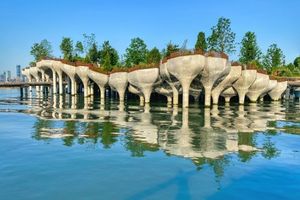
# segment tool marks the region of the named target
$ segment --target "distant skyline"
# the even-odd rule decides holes
[[[157,47],[161,50],[170,41],[181,45],[186,38],[188,48],[193,48],[199,31],[204,31],[208,37],[211,32],[211,27],[215,25],[219,17],[230,18],[232,30],[236,33],[236,42],[239,43],[246,32],[251,31],[256,33],[259,46],[264,54],[271,43],[276,43],[283,50],[287,62],[292,62],[294,58],[300,55],[300,0],[254,0],[250,1],[232,0],[223,1],[219,0],[214,1],[190,0],[182,1],[178,0],[168,1],[161,1],[157,0],[147,1],[132,0],[122,1],[113,0],[109,1],[95,0],[45,0],[41,1],[35,0],[1,0],[0,5],[1,9],[0,16],[0,72],[10,70],[15,75],[16,65],[26,66],[34,59],[30,54],[30,48],[33,43],[46,39],[51,42],[54,56],[60,57],[59,45],[63,36],[72,38],[75,42],[83,39],[82,33],[94,33],[99,46],[105,40],[109,40],[113,47],[117,49],[119,54],[123,54],[132,37],[139,37],[143,39],[149,48]],[[236,60],[239,53],[239,44],[236,53],[230,56],[230,60]]]

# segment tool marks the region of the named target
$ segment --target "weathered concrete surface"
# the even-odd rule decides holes
[[[196,76],[202,72],[205,66],[206,59],[205,56],[201,55],[190,55],[188,56],[183,56],[170,59],[167,61],[166,65],[168,72],[179,80],[182,87],[183,93],[183,97],[182,106],[184,107],[188,107],[189,105],[189,91],[190,85],[193,80]]]
[[[136,70],[132,72],[128,73],[128,82],[132,85],[136,86],[143,94],[145,101],[145,103],[149,103],[150,102],[150,98],[153,88],[154,84],[158,81],[159,77],[159,69],[157,68],[151,68],[147,69],[144,69]]]
[[[230,87],[231,87],[232,83],[234,82],[241,76],[242,68],[241,66],[232,66],[230,71],[228,75],[227,75],[225,79],[224,79],[212,90],[212,94],[213,104],[218,104],[220,94],[225,90]]]
[[[264,96],[269,92],[275,88],[277,84],[277,80],[269,80],[268,88],[267,86],[265,91],[264,89],[264,92],[260,95],[260,99],[263,100]]]
[[[167,97],[168,104],[171,104],[172,102],[173,92],[170,86],[168,87],[165,85],[160,85],[160,86],[155,88],[155,92],[164,96]]]
[[[75,77],[76,75],[76,67],[66,64],[62,64],[61,67],[62,71],[67,75],[71,82],[71,95],[76,95],[77,91],[77,85]]]
[[[128,73],[126,72],[118,72],[110,74],[109,79],[109,84],[112,89],[118,92],[119,96],[119,98],[120,102],[124,102],[124,97],[125,93],[128,83]]]
[[[256,78],[257,71],[255,70],[242,70],[241,76],[238,79],[233,85],[234,89],[237,91],[239,98],[239,104],[244,104],[245,96],[248,91],[249,87],[252,85]]]
[[[140,106],[144,105],[144,98],[143,94],[139,89],[134,86],[129,84],[128,89],[128,91],[139,96],[140,100]]]
[[[105,98],[105,87],[107,86],[109,78],[109,76],[105,74],[100,73],[90,70],[88,72],[88,77],[94,81],[98,86],[100,90],[100,95],[102,102]]]
[[[89,92],[89,87],[88,89],[89,85],[88,86],[89,82],[89,78],[88,76],[89,68],[85,66],[77,66],[79,67],[75,67],[76,71],[76,73],[81,80],[83,84],[84,90],[84,97],[88,97],[90,95]]]
[[[251,102],[256,102],[260,95],[261,95],[268,89],[269,85],[269,76],[261,73],[257,73],[256,79],[255,80],[251,86],[250,86],[246,95],[247,95]]]
[[[285,82],[278,82],[275,88],[274,88],[269,92],[268,93],[272,100],[274,101],[278,101],[281,97],[283,93],[284,93],[287,88],[287,81],[283,81]]]
[[[178,105],[179,101],[179,91],[181,87],[180,82],[175,77],[170,75],[167,69],[167,67],[166,63],[161,63],[160,68],[160,74],[161,78],[167,82],[170,86],[172,88],[173,96],[173,105]]]
[[[230,87],[226,89],[221,93],[221,97],[222,96],[225,98],[225,102],[228,103],[229,103],[231,98],[237,95],[237,93],[233,87]]]
[[[202,73],[201,72],[201,77],[200,82],[202,83],[205,93],[205,106],[210,106],[211,104],[211,92],[216,81],[222,77],[227,75],[230,71],[231,67],[228,63],[228,60],[224,58],[212,57],[206,57],[206,61],[204,69]]]

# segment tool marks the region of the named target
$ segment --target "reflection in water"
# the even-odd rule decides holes
[[[242,105],[236,106],[214,106],[210,108],[192,108],[186,109],[145,105],[144,107],[136,106],[136,101],[132,104],[117,104],[111,103],[103,105],[96,99],[68,96],[55,96],[51,99],[45,98],[27,102],[32,108],[26,111],[38,115],[35,125],[34,139],[49,142],[60,137],[64,145],[69,146],[76,144],[87,144],[97,146],[101,145],[106,149],[110,149],[118,140],[133,157],[143,157],[145,153],[162,150],[168,155],[178,156],[190,159],[199,169],[204,165],[211,166],[217,178],[222,177],[225,168],[230,162],[230,153],[236,153],[241,162],[247,162],[259,153],[259,154],[268,159],[278,156],[280,152],[272,141],[270,135],[276,135],[278,131],[283,130],[289,132],[295,125],[280,127],[280,121],[287,119],[286,108],[279,103]],[[257,142],[257,135],[260,131],[264,131],[265,135],[262,143]]]

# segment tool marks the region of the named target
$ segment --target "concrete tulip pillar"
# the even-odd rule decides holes
[[[146,105],[147,104],[150,102],[150,98],[154,84],[158,81],[159,77],[159,69],[157,68],[152,68],[148,69],[142,69],[136,70],[132,72],[128,73],[128,82],[132,85],[138,88],[142,93],[144,97],[145,101]]]
[[[230,87],[228,88],[222,92],[221,97],[222,95],[225,99],[225,103],[228,103],[226,104],[230,103],[230,99],[238,94],[237,93],[233,88],[234,87]]]
[[[143,106],[144,104],[144,97],[142,93],[140,92],[142,91],[140,91],[135,87],[133,85],[129,85],[128,87],[128,91],[131,93],[138,95],[140,100],[140,106]]]
[[[228,75],[227,75],[225,79],[224,79],[212,90],[212,94],[213,104],[218,104],[220,94],[225,90],[231,86],[233,82],[237,80],[240,77],[242,69],[241,66],[232,66],[230,71]],[[226,96],[225,99],[226,101]]]
[[[234,88],[237,92],[239,97],[239,104],[244,104],[245,96],[248,91],[249,87],[252,85],[256,78],[256,74],[257,74],[256,70],[242,70],[241,76],[239,78],[233,85]]]
[[[64,91],[63,90],[63,74],[62,67],[64,64],[59,61],[52,61],[52,67],[57,74],[58,78],[59,91],[58,91],[60,95],[62,95]],[[56,92],[57,94],[57,91]]]
[[[75,75],[76,77],[76,67],[75,67],[71,65],[66,64],[62,64],[61,67],[62,71],[67,75],[70,80],[71,84],[71,95],[73,95],[73,96],[77,94],[77,85]]]
[[[83,84],[84,90],[84,97],[88,97],[89,95],[89,90],[88,92],[89,88],[88,89],[89,85],[89,79],[88,74],[89,68],[85,66],[79,66],[77,67],[76,68],[76,72],[77,74],[80,78]]]
[[[100,90],[101,105],[102,104],[104,104],[105,98],[105,87],[107,86],[109,78],[107,74],[100,73],[92,70],[90,69],[89,68],[88,73],[89,78],[93,80],[98,86]]]
[[[258,72],[255,80],[251,86],[250,86],[246,95],[247,95],[251,102],[256,102],[259,97],[259,96],[263,94],[265,90],[267,90],[269,86],[269,76],[264,74],[259,73]]]
[[[272,90],[277,86],[277,80],[269,80],[268,88],[267,86],[266,88],[260,96],[260,101],[263,101],[265,95]]]
[[[178,79],[182,87],[183,93],[183,105],[181,105],[185,108],[189,106],[189,91],[190,85],[193,80],[203,69],[205,65],[205,57],[202,55],[190,55],[186,56],[182,56],[174,58],[169,59],[165,64],[167,69],[169,73]]]
[[[168,99],[167,100],[168,105],[172,104],[172,99],[173,93],[171,89],[169,88],[167,88],[163,85],[160,86],[155,88],[155,92],[164,96]]]
[[[270,91],[268,93],[272,100],[274,101],[278,101],[281,97],[283,93],[284,93],[287,88],[287,81],[283,81],[285,82],[278,82],[275,88],[274,88]]]
[[[166,63],[161,63],[160,66],[159,71],[160,69],[160,75],[162,79],[166,81],[167,85],[168,83],[171,88],[173,93],[172,95],[173,97],[173,105],[178,105],[179,101],[179,92],[176,86],[176,83],[178,83],[178,80],[172,80],[172,78],[171,78],[169,73],[167,69]]]
[[[208,56],[207,58],[206,56],[206,61],[204,69],[202,73],[200,74],[202,75],[200,81],[202,84],[204,88],[205,92],[205,106],[208,107],[211,105],[211,94],[213,87],[217,80],[229,74],[231,67],[227,62],[227,58],[213,57]]]
[[[128,83],[127,72],[118,72],[110,74],[109,79],[109,84],[112,89],[117,91],[119,95],[119,100],[122,104],[124,101],[125,93]]]

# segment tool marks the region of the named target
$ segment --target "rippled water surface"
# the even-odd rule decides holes
[[[68,96],[52,98],[35,96],[20,99],[18,90],[8,90],[0,89],[0,199],[145,199],[300,199],[300,106],[298,102],[287,102],[275,103],[269,102],[240,106],[232,104],[206,109],[194,103],[188,110],[169,107],[163,102],[153,104],[149,107],[140,107],[137,100],[121,106],[115,101],[108,101],[103,105],[96,99],[72,98]]]

